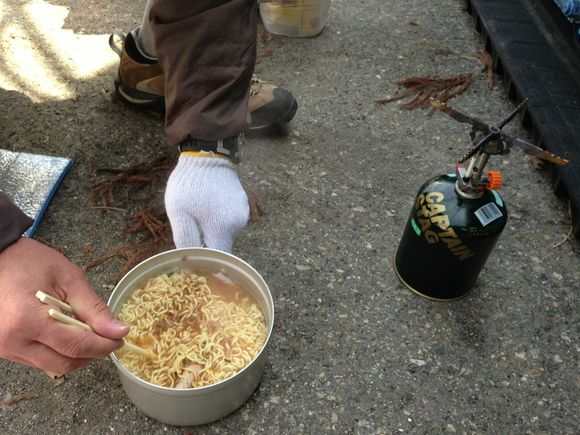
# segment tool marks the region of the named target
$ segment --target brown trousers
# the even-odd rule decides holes
[[[257,0],[155,0],[149,14],[155,41],[156,53],[165,77],[165,93],[166,107],[165,130],[170,143],[178,143],[187,137],[207,140],[217,140],[240,134],[249,123],[248,103],[251,79],[256,61]]]
[[[155,0],[150,13],[158,58],[165,77],[166,119],[165,128],[169,140],[176,144],[189,137],[205,140],[218,140],[239,134],[245,129],[249,121],[248,104],[250,84],[256,58],[257,0]],[[18,239],[24,231],[32,225],[32,221],[0,191],[0,251]]]

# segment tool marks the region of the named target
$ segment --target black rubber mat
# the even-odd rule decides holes
[[[570,22],[565,19],[553,0],[464,0],[468,12],[473,16],[476,28],[484,39],[486,48],[492,55],[495,71],[504,76],[509,96],[518,102],[526,98],[530,99],[523,117],[524,126],[531,131],[537,145],[569,160],[569,164],[563,167],[549,165],[555,194],[569,198],[575,237],[580,238],[580,49],[575,45]]]

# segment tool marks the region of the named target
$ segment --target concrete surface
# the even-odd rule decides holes
[[[249,138],[240,176],[261,196],[269,215],[245,230],[233,252],[254,266],[265,278],[273,293],[277,317],[268,365],[258,390],[237,412],[213,424],[194,428],[167,426],[145,416],[127,399],[110,360],[96,361],[57,384],[39,371],[1,361],[0,398],[31,392],[39,397],[0,408],[0,432],[13,434],[354,433],[360,434],[433,433],[550,434],[579,433],[578,308],[577,295],[580,278],[578,241],[567,239],[566,204],[553,195],[546,174],[518,150],[492,160],[492,167],[503,170],[506,181],[502,193],[511,215],[508,225],[471,294],[454,303],[435,303],[412,294],[397,280],[391,263],[418,186],[432,176],[449,171],[468,145],[468,128],[439,113],[400,110],[396,103],[379,107],[373,100],[397,93],[395,81],[413,75],[447,77],[471,73],[474,79],[468,91],[449,104],[490,122],[501,118],[513,108],[498,77],[491,92],[475,55],[483,48],[461,1],[333,0],[328,28],[316,39],[292,39],[261,34],[259,76],[292,90],[301,107],[286,136]],[[2,81],[1,145],[9,149],[65,155],[74,159],[74,168],[66,177],[36,237],[58,247],[81,266],[121,242],[122,214],[88,207],[86,198],[92,186],[103,177],[96,169],[136,164],[170,152],[158,119],[129,110],[111,99],[116,60],[106,44],[109,32],[116,28],[127,31],[141,20],[143,1],[6,0],[2,6]],[[27,46],[40,58],[27,71],[40,64],[50,72],[39,76],[56,84],[51,92],[12,66],[24,61]],[[107,299],[120,264],[110,262],[89,272],[90,283]],[[523,136],[527,134],[516,121],[508,130]],[[47,29],[63,37],[57,43],[46,36]],[[91,71],[71,68],[80,64],[95,63]],[[23,55],[13,65],[8,57],[15,51]]]

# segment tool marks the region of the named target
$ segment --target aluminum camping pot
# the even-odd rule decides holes
[[[211,422],[230,414],[242,405],[251,395],[261,380],[264,368],[274,322],[274,309],[272,297],[267,285],[258,272],[244,261],[228,253],[206,248],[186,248],[168,251],[154,256],[139,264],[123,277],[111,294],[108,304],[115,315],[119,312],[124,302],[130,297],[132,293],[150,279],[161,274],[184,270],[200,273],[222,273],[237,284],[251,293],[263,312],[267,327],[267,336],[264,345],[249,365],[231,377],[220,382],[203,387],[182,389],[168,388],[150,383],[138,377],[127,369],[113,353],[111,358],[118,371],[124,389],[130,400],[147,415],[162,422],[174,425],[199,425]]]
[[[456,190],[456,174],[446,174],[434,178],[426,182],[419,190],[395,255],[395,270],[400,280],[411,290],[422,296],[436,300],[453,300],[463,296],[472,289],[478,277],[507,222],[507,210],[501,196],[494,190],[486,190],[478,197],[467,197]]]

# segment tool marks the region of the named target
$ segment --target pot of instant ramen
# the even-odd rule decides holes
[[[118,370],[123,387],[130,400],[147,415],[162,422],[174,425],[200,425],[220,419],[238,409],[251,395],[261,380],[274,321],[274,306],[269,288],[258,272],[245,262],[231,254],[206,248],[187,248],[168,251],[154,256],[139,264],[123,277],[111,294],[108,304],[115,316],[130,325],[130,332],[124,340],[154,353],[153,358],[132,352],[127,345],[110,356]]]

